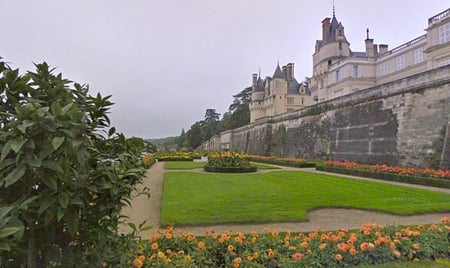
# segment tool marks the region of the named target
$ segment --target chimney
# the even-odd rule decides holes
[[[375,56],[379,55],[378,54],[378,46],[379,45],[375,44],[373,46]]]
[[[381,55],[388,52],[388,45],[384,44],[380,44],[379,47],[379,51],[380,55]]]
[[[322,22],[322,39],[325,43],[328,37],[328,35],[330,31],[330,18],[326,17],[328,18],[325,18]]]
[[[365,40],[366,56],[370,58],[373,58],[375,56],[373,39],[369,39],[369,38]]]
[[[255,72],[252,76],[252,91],[256,91],[257,81],[257,76],[258,76]]]
[[[287,80],[289,81],[293,80],[294,74],[293,76],[294,72],[294,64],[292,63],[288,63],[287,66]]]
[[[282,72],[285,76],[286,78],[287,76],[287,66],[282,66]]]

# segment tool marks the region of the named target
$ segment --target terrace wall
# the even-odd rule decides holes
[[[232,130],[231,137],[227,139],[231,150],[253,154],[337,160],[347,160],[365,163],[384,163],[393,165],[427,167],[431,166],[435,167],[450,168],[450,125],[449,121],[450,107],[450,65],[364,90],[299,110],[271,117],[266,117],[244,127]]]

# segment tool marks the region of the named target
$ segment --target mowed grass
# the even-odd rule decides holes
[[[401,215],[408,215],[424,213],[450,211],[450,195],[436,192],[375,182],[344,178],[329,175],[299,171],[277,171],[268,173],[254,174],[226,174],[214,173],[170,172],[165,174],[161,214],[161,225],[202,225],[220,223],[246,223],[292,221],[304,221],[308,210],[333,207],[367,209]]]
[[[207,162],[203,162],[183,161],[168,161],[166,162],[165,163],[165,169],[168,170],[187,170],[192,169],[203,168],[206,163]],[[279,167],[263,164],[257,163],[253,163],[252,161],[251,165],[253,166],[257,166],[257,168],[261,170],[266,169],[279,169]]]
[[[183,161],[182,161],[166,161],[164,166],[166,170],[181,170],[190,169],[203,168],[206,163],[204,162]]]

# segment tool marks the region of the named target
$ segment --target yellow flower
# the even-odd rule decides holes
[[[416,250],[420,249],[420,244],[418,243],[416,243],[412,245],[412,248]]]
[[[396,258],[400,258],[401,257],[401,253],[397,250],[393,250],[392,252],[393,254]]]
[[[151,245],[152,250],[157,250],[159,247],[158,242],[157,244],[156,242]]]
[[[195,238],[195,236],[191,234],[188,234],[186,237],[186,239],[190,242],[194,240]]]
[[[200,250],[204,248],[205,246],[205,242],[204,241],[200,241],[199,243],[198,241],[198,247]]]
[[[164,258],[165,256],[165,254],[161,251],[160,250],[157,254],[158,258]]]
[[[254,259],[258,259],[259,257],[259,253],[258,252],[254,252],[253,255],[253,256]]]

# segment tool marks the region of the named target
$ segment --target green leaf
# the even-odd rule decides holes
[[[0,207],[0,221],[14,208],[12,207]]]
[[[53,115],[60,115],[62,114],[62,110],[61,107],[58,102],[53,102],[51,106],[51,111]]]
[[[29,120],[25,120],[21,123],[23,124],[18,125],[17,127],[21,132],[25,134],[27,128],[36,124],[35,122]]]
[[[10,251],[10,247],[9,247],[8,243],[0,241],[0,251]]]
[[[116,128],[114,127],[113,127],[109,129],[108,136],[110,137],[116,132]]]
[[[58,207],[57,210],[57,221],[60,222],[63,217],[64,217],[65,213],[66,210],[64,208],[60,207]]]
[[[34,201],[40,197],[40,195],[36,195],[34,196],[33,196],[25,200],[21,203],[20,204],[19,206],[22,208],[27,208],[28,204],[32,203]]]
[[[20,139],[18,140],[13,140],[11,143],[11,149],[16,153],[18,153],[22,147],[27,141],[26,139]]]
[[[73,207],[68,207],[70,208],[66,210],[66,213],[64,217],[67,225],[68,230],[72,238],[73,238],[78,230],[78,209],[72,206]]]
[[[44,161],[42,164],[43,166],[56,172],[60,174],[64,174],[64,171],[62,167],[57,162],[51,161]]]
[[[13,234],[17,232],[21,231],[22,228],[20,227],[6,227],[1,229],[0,230],[0,238],[3,238]]]
[[[61,137],[54,137],[52,141],[52,143],[54,150],[57,150],[63,143],[65,139],[65,137],[63,136]]]
[[[58,196],[58,201],[61,207],[65,209],[65,207],[66,209],[69,203],[69,198],[67,194],[63,193]]]
[[[15,169],[10,173],[8,175],[5,179],[4,177],[5,187],[7,187],[13,184],[19,180],[25,173],[26,169],[26,167],[22,165],[23,166],[20,166]]]
[[[39,159],[33,159],[28,161],[28,165],[32,167],[39,168],[41,165],[42,161]]]
[[[47,195],[43,197],[40,203],[40,206],[38,210],[38,215],[40,215],[45,211],[56,201],[53,195]]]
[[[12,140],[8,140],[10,141],[7,141],[5,145],[3,146],[0,159],[0,162],[4,162],[3,161],[9,153],[11,149],[11,146]]]
[[[45,176],[45,174],[42,178],[43,183],[52,190],[57,191],[58,186],[57,183],[56,179],[49,176]]]
[[[68,103],[70,104],[65,105],[62,109],[61,111],[63,115],[67,113],[67,112],[73,105],[73,103]]]

